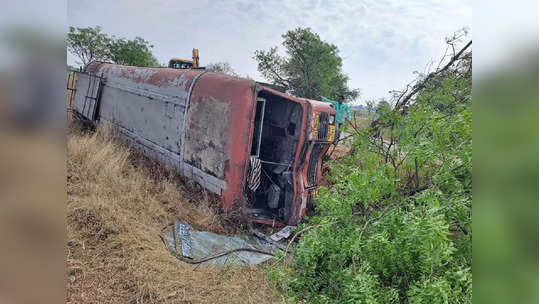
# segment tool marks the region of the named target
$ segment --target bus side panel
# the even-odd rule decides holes
[[[161,69],[151,69],[104,64],[95,73],[102,75],[105,79],[102,89],[99,108],[98,119],[112,123],[117,126],[123,137],[143,150],[146,155],[157,159],[165,165],[180,169],[180,153],[182,145],[181,140],[189,87],[196,73],[174,73]],[[83,85],[77,89],[77,96],[82,89]]]

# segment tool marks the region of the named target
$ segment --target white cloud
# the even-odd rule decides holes
[[[106,32],[120,36],[133,37],[138,35],[155,44],[154,53],[161,62],[167,62],[170,57],[189,57],[194,46],[200,49],[201,62],[205,64],[218,61],[228,61],[239,74],[260,78],[252,57],[255,50],[281,45],[283,32],[298,27],[310,27],[325,40],[338,46],[344,61],[344,70],[350,77],[349,86],[362,89],[362,101],[386,96],[389,90],[403,88],[413,77],[413,70],[423,70],[428,61],[440,58],[444,50],[444,38],[464,26],[471,26],[472,10],[470,1],[446,1],[442,0],[410,1],[403,5],[401,1],[366,0],[362,1],[329,0],[289,1],[206,0],[194,2],[169,0],[157,2],[143,1],[119,1],[86,0],[68,2],[68,24],[76,26],[90,26],[101,25]]]

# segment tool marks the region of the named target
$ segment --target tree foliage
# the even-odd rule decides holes
[[[121,38],[112,37],[102,32],[100,26],[93,27],[80,28],[70,27],[67,38],[67,47],[70,52],[77,57],[84,68],[92,61],[111,61],[118,64],[137,66],[158,66],[159,64],[157,60],[153,55],[151,51],[153,47],[150,43],[142,38],[138,37],[132,40]]]
[[[84,28],[77,28],[70,26],[67,36],[67,49],[80,60],[80,65],[81,63],[84,69],[90,62],[97,60],[108,60],[110,56],[110,51],[109,49],[111,41],[110,37],[101,31],[101,27],[97,26],[94,28],[90,27]]]
[[[207,65],[206,64],[205,70],[213,72],[220,73],[232,76],[238,76],[238,75],[230,65],[228,62],[218,62],[214,63],[211,63]]]
[[[159,64],[157,60],[153,55],[151,51],[153,47],[149,42],[140,37],[136,37],[134,40],[128,40],[123,38],[117,39],[113,39],[110,45],[110,58],[113,62],[124,65],[147,67],[158,66]]]
[[[292,94],[308,98],[317,98],[321,95],[335,98],[341,94],[351,100],[357,98],[359,94],[359,89],[351,89],[347,87],[348,76],[342,72],[342,61],[337,47],[322,40],[318,34],[312,32],[310,28],[299,28],[288,31],[283,36],[283,43],[287,56],[279,56],[277,46],[266,51],[262,50],[256,50],[254,58],[258,64],[258,70],[264,77],[274,84],[283,87]]]
[[[330,187],[322,187],[316,202],[316,214],[308,224],[314,227],[302,236],[293,259],[284,261],[270,271],[270,278],[281,290],[289,302],[328,303],[472,303],[472,285],[471,209],[472,201],[472,142],[471,51],[460,54],[448,67],[421,78],[421,87],[404,107],[378,107],[377,123],[355,135],[351,154],[330,164],[329,180],[334,184]]]

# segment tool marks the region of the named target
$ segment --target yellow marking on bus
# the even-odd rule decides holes
[[[336,131],[335,125],[330,125],[329,128],[328,141],[333,142],[335,137],[335,129]]]
[[[314,118],[313,127],[313,132],[312,130],[313,135],[313,139],[316,140],[318,138],[318,134],[319,118],[319,114],[316,114]]]

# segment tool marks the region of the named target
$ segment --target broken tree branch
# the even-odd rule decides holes
[[[422,89],[426,87],[427,84],[433,77],[438,75],[450,68],[456,60],[457,61],[462,55],[472,44],[472,40],[470,40],[460,51],[453,56],[450,60],[443,68],[431,73],[421,81],[414,85],[412,91],[403,98],[398,100],[395,105],[395,109],[405,106],[411,99],[417,93]]]

